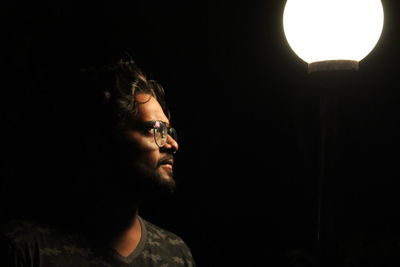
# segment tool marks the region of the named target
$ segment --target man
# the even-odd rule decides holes
[[[5,224],[2,229],[0,266],[30,266],[34,267],[57,266],[195,266],[190,250],[181,238],[170,232],[154,225],[140,217],[138,209],[142,201],[153,198],[163,192],[174,192],[175,182],[173,178],[174,154],[178,151],[177,134],[170,124],[169,112],[165,105],[163,88],[155,81],[148,80],[132,60],[120,60],[116,64],[100,69],[82,69],[78,88],[67,88],[64,110],[66,116],[62,133],[64,140],[64,175],[72,181],[74,191],[63,194],[65,201],[58,204],[57,212],[50,211],[50,216],[53,220],[49,223],[25,221],[16,221]]]

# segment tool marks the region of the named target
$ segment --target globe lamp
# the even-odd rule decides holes
[[[384,12],[381,0],[287,0],[284,11],[283,20],[284,33],[291,48],[301,59],[308,63],[309,72],[328,70],[340,70],[351,69],[358,70],[359,62],[369,54],[377,44],[382,32],[384,21]]]

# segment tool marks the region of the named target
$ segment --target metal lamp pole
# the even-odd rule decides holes
[[[331,61],[324,61],[308,64],[308,70],[311,78],[315,83],[318,88],[319,98],[319,163],[318,177],[317,181],[318,185],[317,229],[316,233],[317,249],[318,265],[326,267],[331,263],[327,261],[329,250],[329,246],[332,241],[330,229],[332,223],[332,209],[329,202],[333,199],[330,193],[333,187],[332,184],[335,176],[340,168],[337,163],[337,150],[340,146],[337,135],[339,126],[337,118],[338,114],[336,109],[342,93],[339,87],[343,88],[347,87],[339,82],[345,79],[351,78],[352,73],[358,70],[359,63],[355,61],[339,60],[333,60]]]
[[[329,205],[327,193],[327,188],[332,179],[327,178],[332,175],[334,159],[332,154],[335,148],[334,139],[335,113],[332,108],[337,96],[336,90],[340,89],[336,84],[337,80],[342,80],[341,75],[358,70],[358,63],[370,53],[378,42],[382,33],[384,21],[384,12],[381,0],[287,0],[285,6],[283,17],[283,28],[288,43],[294,52],[303,60],[308,63],[308,71],[310,75],[314,76],[312,80],[316,80],[320,86],[320,125],[318,193],[317,241],[321,267],[327,267],[322,260],[326,242],[326,216]]]

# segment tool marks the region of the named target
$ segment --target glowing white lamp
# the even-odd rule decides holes
[[[381,35],[384,22],[384,12],[381,0],[287,0],[283,17],[283,21],[284,31],[289,44],[294,51],[298,56],[309,64],[309,71],[337,69],[358,69],[358,63],[371,52],[377,43]]]

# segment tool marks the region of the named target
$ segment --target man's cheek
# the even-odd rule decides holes
[[[157,157],[151,154],[147,154],[149,155],[143,155],[139,160],[142,166],[146,166],[149,169],[156,169],[158,166],[158,162]]]

